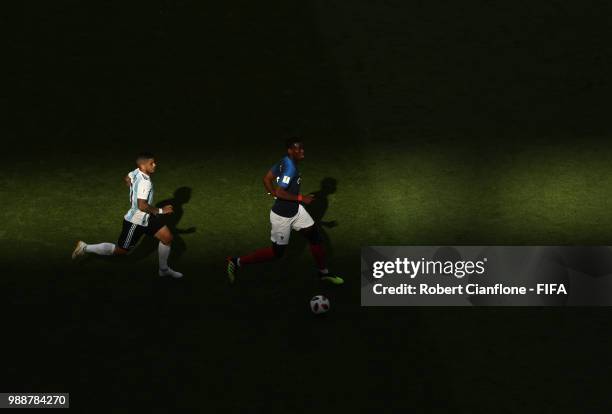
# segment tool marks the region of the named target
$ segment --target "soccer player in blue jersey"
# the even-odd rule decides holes
[[[172,205],[167,205],[162,208],[153,207],[153,185],[150,176],[156,171],[156,163],[153,155],[149,153],[140,153],[136,160],[137,168],[129,173],[123,180],[130,189],[130,199],[131,207],[124,217],[122,231],[116,244],[110,243],[88,244],[79,240],[72,254],[73,259],[89,253],[108,256],[113,255],[125,255],[133,248],[145,233],[159,240],[158,252],[159,258],[159,276],[169,276],[175,278],[182,278],[182,274],[168,267],[168,263],[173,235],[161,219],[161,215],[174,213]]]
[[[315,198],[311,195],[304,195],[300,194],[301,176],[298,170],[298,163],[304,159],[304,148],[301,140],[296,138],[286,141],[287,155],[271,168],[263,179],[264,185],[269,194],[275,197],[275,201],[270,213],[272,246],[260,249],[246,255],[238,257],[227,257],[227,272],[230,282],[234,282],[237,270],[245,265],[273,260],[282,257],[285,249],[289,242],[291,231],[296,230],[305,236],[309,243],[310,250],[318,269],[319,277],[323,281],[338,285],[344,283],[342,278],[331,275],[327,268],[325,254],[317,226],[302,204],[309,205]]]

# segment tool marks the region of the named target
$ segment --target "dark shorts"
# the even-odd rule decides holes
[[[143,226],[131,223],[124,219],[121,233],[118,239],[117,246],[126,250],[130,250],[137,244],[141,237],[145,234],[153,236],[165,225],[161,219],[156,216],[151,215],[149,218],[148,226]]]

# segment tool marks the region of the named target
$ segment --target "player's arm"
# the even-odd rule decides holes
[[[264,187],[265,187],[268,194],[274,196],[272,197],[276,196],[276,189],[275,189],[273,184],[276,178],[276,177],[272,170],[269,170],[265,176],[263,178]]]
[[[173,208],[171,205],[167,205],[162,208],[158,208],[149,204],[147,200],[149,199],[150,193],[152,189],[150,182],[148,181],[142,181],[138,187],[136,196],[137,198],[137,205],[139,210],[152,215],[164,214],[168,214],[173,212]]]
[[[129,175],[127,175],[124,177],[124,181],[127,187],[130,187],[132,185],[132,181]]]
[[[300,194],[296,195],[289,193],[281,187],[276,187],[276,197],[282,199],[290,201],[302,202],[305,204],[310,204],[314,199],[314,195],[304,195]]]
[[[312,195],[303,195],[301,194],[295,195],[288,192],[286,190],[292,178],[291,176],[284,176],[282,180],[279,181],[279,185],[274,189],[272,184],[276,178],[273,171],[269,171],[267,175],[264,178],[264,184],[268,190],[268,192],[274,194],[277,198],[290,201],[303,202],[306,204],[310,204],[314,198]],[[268,184],[272,190],[271,192],[268,186]]]
[[[138,198],[138,206],[139,210],[152,215],[164,214],[168,214],[173,213],[173,209],[172,205],[167,205],[161,208],[154,207],[148,204],[147,200]]]
[[[269,170],[265,176],[264,175],[263,182],[265,187],[268,193],[273,196],[279,198],[292,201],[298,201],[298,196],[288,193],[281,187],[274,187],[274,183],[277,177],[272,170]]]

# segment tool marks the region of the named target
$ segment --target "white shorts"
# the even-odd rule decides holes
[[[298,211],[296,215],[289,218],[278,215],[272,211],[270,212],[271,232],[271,241],[279,245],[286,245],[289,243],[290,235],[292,229],[298,231],[302,229],[310,227],[314,225],[314,221],[302,205],[299,205]]]

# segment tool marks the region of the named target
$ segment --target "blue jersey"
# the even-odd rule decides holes
[[[294,195],[298,195],[300,192],[301,177],[297,168],[297,166],[289,156],[286,156],[271,168],[271,171],[276,178],[277,186]],[[299,206],[299,202],[295,201],[284,200],[277,198],[272,208],[272,211],[277,214],[284,217],[293,217],[297,214]]]

